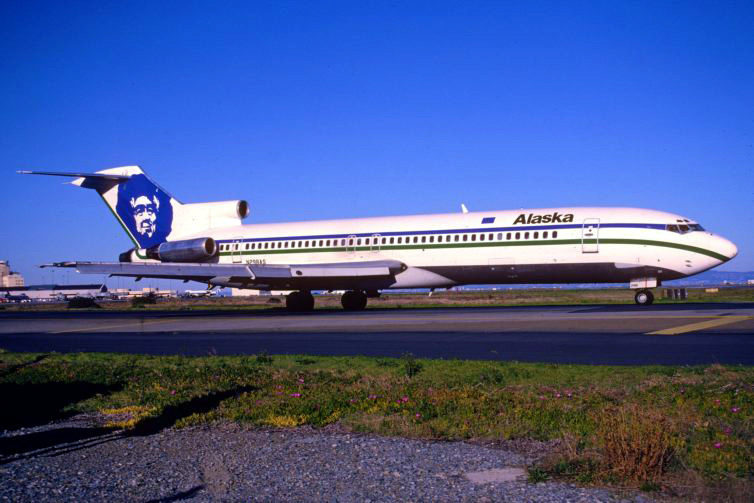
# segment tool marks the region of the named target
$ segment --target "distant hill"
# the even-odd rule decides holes
[[[728,283],[733,284],[746,284],[748,280],[754,280],[754,271],[744,272],[731,272],[710,270],[694,276],[677,280],[663,282],[663,285],[691,286],[692,285],[720,285]]]

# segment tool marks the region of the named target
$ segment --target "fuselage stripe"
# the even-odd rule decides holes
[[[296,253],[322,253],[326,252],[377,251],[423,249],[464,248],[481,247],[531,246],[538,245],[569,245],[592,244],[623,244],[666,247],[685,250],[709,256],[722,261],[727,261],[728,257],[712,251],[697,247],[681,244],[662,241],[634,239],[571,239],[512,241],[449,243],[421,243],[406,245],[385,245],[345,247],[285,248],[278,248],[228,251],[220,253],[221,256],[256,255]]]
[[[398,231],[362,233],[315,235],[245,238],[216,240],[220,244],[240,242],[261,242],[322,239],[337,239],[353,237],[358,238],[366,238],[375,236],[386,237],[413,235],[457,234],[470,233],[486,233],[528,231],[540,231],[583,228],[585,224],[565,224],[561,225],[546,225],[485,228],[453,229],[409,231]],[[593,226],[601,228],[631,228],[665,230],[666,225],[662,224],[605,223]]]

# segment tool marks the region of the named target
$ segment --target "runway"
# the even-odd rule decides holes
[[[143,354],[252,354],[265,351],[274,354],[359,355],[396,357],[409,352],[419,357],[440,358],[511,360],[538,362],[598,364],[754,364],[754,303],[721,304],[670,304],[647,307],[624,305],[411,309],[372,309],[357,313],[323,310],[305,314],[291,314],[284,311],[238,311],[10,312],[0,313],[0,348],[13,351],[56,352],[98,351]]]

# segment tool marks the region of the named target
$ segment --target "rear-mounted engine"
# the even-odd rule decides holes
[[[208,237],[168,242],[163,243],[146,251],[149,258],[160,260],[163,262],[205,262],[217,254],[218,248],[214,240]]]

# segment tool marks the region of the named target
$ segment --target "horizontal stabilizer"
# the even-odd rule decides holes
[[[101,173],[83,173],[61,172],[31,171],[18,171],[19,174],[28,174],[39,175],[58,176],[80,178],[85,178],[105,180],[116,181],[124,181],[129,179],[130,175],[105,174]]]

